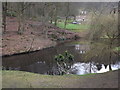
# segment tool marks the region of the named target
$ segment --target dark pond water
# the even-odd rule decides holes
[[[71,69],[70,68],[70,73],[72,74],[76,74],[80,75],[90,73],[101,73],[109,71],[109,65],[91,62],[86,62],[82,61],[82,60],[81,56],[87,52],[90,48],[89,49],[89,44],[81,44],[65,43],[61,43],[63,44],[58,44],[57,46],[49,48],[34,52],[30,53],[23,54],[19,55],[15,55],[7,57],[3,57],[2,60],[2,69],[5,70],[16,70],[32,72],[36,73],[45,74],[58,74],[57,69],[56,71],[56,66],[57,66],[54,59],[54,56],[59,54],[62,53],[67,50],[70,53],[74,55],[74,59],[75,59],[74,63]],[[120,68],[120,62],[115,62],[117,63],[111,64],[112,70],[116,70],[116,69]]]

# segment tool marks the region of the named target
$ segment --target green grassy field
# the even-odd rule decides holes
[[[18,71],[2,71],[2,87],[5,88],[77,88],[88,87],[86,88],[94,87],[99,88],[97,87],[102,87],[104,82],[105,86],[103,87],[109,87],[109,84],[114,84],[110,86],[112,87],[116,87],[118,85],[115,83],[118,83],[116,79],[117,79],[118,73],[117,75],[117,71],[108,72],[103,74],[94,74],[78,75],[65,75],[61,76],[57,75],[53,76],[54,75],[45,75],[32,73],[28,72]],[[103,80],[105,81],[103,82],[102,80]],[[110,82],[112,83],[109,83]]]
[[[70,30],[74,32],[80,32],[89,28],[89,26],[88,25],[80,24],[70,24],[70,23],[66,25],[66,29]],[[58,23],[57,26],[61,28],[64,28],[64,23],[62,22],[60,23]]]
[[[78,76],[80,75],[65,75],[61,76],[57,75],[56,76],[50,75],[45,75],[32,73],[20,71],[2,71],[3,81],[3,87],[10,88],[14,88],[12,87],[19,88],[23,88],[21,87],[28,88],[34,88],[32,87],[39,88],[57,88],[68,87],[72,81],[74,84],[77,79],[78,81],[80,77]],[[85,75],[81,75],[83,78],[83,76],[87,76],[91,74],[86,75],[88,74]],[[66,85],[68,86],[65,86]]]

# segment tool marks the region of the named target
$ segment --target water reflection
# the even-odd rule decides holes
[[[72,67],[69,71],[69,74],[75,74],[80,75],[92,73],[103,73],[109,71],[109,65],[107,65],[107,67],[103,64],[94,63],[94,62],[85,63],[77,62],[78,63],[74,63]],[[59,73],[56,65],[55,65],[51,67],[48,66],[45,62],[46,61],[42,62],[38,61],[40,62],[37,62],[27,66],[15,68],[9,67],[10,68],[3,67],[3,70],[16,70],[25,71],[37,73],[43,74],[58,75],[59,75]],[[113,64],[111,64],[112,70],[115,70],[120,69],[120,61],[119,63]]]
[[[89,62],[85,63],[82,58],[81,56],[86,53],[90,49],[88,44],[81,44],[71,45],[70,43],[66,43],[66,44],[59,45],[55,47],[51,48],[44,49],[40,51],[26,54],[16,55],[9,57],[3,57],[3,63],[2,61],[3,68],[1,69],[6,70],[16,70],[32,72],[37,73],[43,74],[47,74],[58,75],[59,73],[57,67],[57,66],[54,60],[54,56],[59,54],[62,53],[67,50],[70,53],[75,56],[74,57],[75,61],[72,67],[69,71],[70,71],[70,74],[77,74],[79,75],[91,73],[101,73],[109,71],[109,66],[106,62],[106,64],[99,64],[102,62],[97,63],[93,62]],[[112,70],[116,70],[116,69],[120,68],[120,61],[118,64],[118,62],[114,64],[111,64]],[[109,60],[104,59],[104,60],[109,61]],[[115,58],[114,60],[116,60]],[[93,61],[95,61],[94,59]]]
[[[79,52],[81,54],[85,54],[85,52],[89,50],[89,48],[90,50],[89,45],[81,44],[76,44],[75,46],[75,50]]]
[[[71,71],[72,74],[83,75],[83,74],[94,73],[102,73],[106,72],[110,70],[109,67],[109,65],[107,65],[107,68],[104,64],[100,64],[101,68],[99,70],[98,66],[99,65],[93,62],[91,63],[92,62],[87,63],[83,63],[77,62],[79,63],[76,63],[72,66]],[[120,69],[120,61],[119,63],[113,64],[111,64],[111,66],[112,70],[116,70]]]

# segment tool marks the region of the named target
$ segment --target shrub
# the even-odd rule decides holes
[[[67,52],[69,51],[66,51],[62,54],[58,54],[60,55],[55,56],[55,60],[57,64],[58,70],[60,74],[61,75],[65,74],[69,74],[69,70],[73,64],[74,58],[75,57],[71,54]]]

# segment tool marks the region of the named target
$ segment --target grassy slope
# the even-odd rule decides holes
[[[66,29],[70,30],[74,32],[80,32],[85,30],[88,29],[89,26],[87,25],[79,24],[81,25],[75,24],[67,24],[66,27]],[[61,28],[64,28],[64,23],[62,22],[60,23],[58,23],[57,26]]]
[[[59,76],[43,75],[26,72],[18,71],[3,71],[2,75],[3,77],[3,88],[31,88],[29,87],[36,88],[82,88],[86,87],[88,88],[93,87],[91,88],[106,87],[113,88],[118,86],[118,80],[117,82],[118,78],[118,71],[108,72],[104,74],[99,74],[85,75],[81,76],[77,75],[69,75]]]

